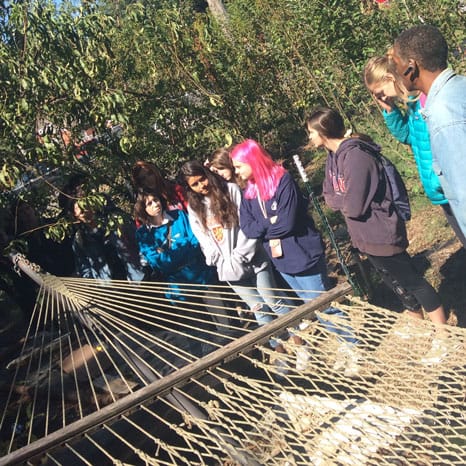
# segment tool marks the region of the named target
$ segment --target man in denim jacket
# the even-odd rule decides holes
[[[392,57],[398,73],[409,91],[419,90],[428,95],[423,114],[429,129],[434,170],[439,177],[442,187],[462,231],[466,236],[466,76],[460,76],[447,66],[448,47],[445,39],[437,28],[429,25],[418,25],[402,32],[395,41]]]

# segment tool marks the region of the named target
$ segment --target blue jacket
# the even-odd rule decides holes
[[[152,268],[161,272],[168,282],[177,283],[193,283],[202,284],[211,283],[214,277],[213,269],[207,266],[198,241],[192,232],[186,213],[180,210],[175,210],[163,213],[167,222],[158,227],[143,225],[135,232],[140,251]]]
[[[410,145],[412,149],[422,185],[427,196],[433,204],[444,204],[448,203],[438,177],[433,170],[432,161],[432,155],[428,129],[421,112],[421,106],[419,100],[408,102],[408,106],[407,111],[403,114],[397,106],[389,113],[384,110],[383,114],[387,127],[395,138],[402,143]]]
[[[425,107],[423,111],[429,129],[433,160],[433,167],[441,182],[443,189],[462,232],[466,235],[466,184],[465,180],[466,168],[466,76],[456,75],[452,69],[445,69],[434,81],[429,91]]]
[[[261,239],[264,243],[265,248],[277,270],[284,273],[294,275],[303,273],[308,271],[320,261],[324,253],[322,241],[319,233],[315,228],[312,218],[307,215],[307,202],[290,174],[286,172],[281,179],[274,195],[270,200],[265,201],[266,219],[263,214],[258,199],[243,199],[240,208],[240,227],[248,238]],[[272,257],[269,243],[270,239],[281,239],[282,256],[277,258]],[[274,216],[278,216],[276,222],[272,224],[269,219]]]

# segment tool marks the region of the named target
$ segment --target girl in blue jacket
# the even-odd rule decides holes
[[[136,232],[136,237],[140,251],[152,268],[160,272],[167,281],[173,283],[190,283],[205,284],[210,282],[213,278],[213,269],[207,266],[198,241],[192,231],[186,214],[181,210],[165,211],[164,206],[164,201],[153,194],[140,193],[137,198],[135,206],[135,216],[142,224]]]
[[[162,280],[170,283],[169,290],[166,294],[167,299],[172,300],[174,309],[179,308],[179,301],[187,301],[182,292],[189,288],[190,297],[199,292],[199,298],[208,304],[205,294],[206,287],[195,286],[215,283],[216,278],[214,269],[206,265],[205,258],[202,252],[198,241],[191,229],[187,215],[184,211],[175,209],[167,212],[165,200],[151,193],[139,193],[134,208],[135,217],[141,225],[136,232],[136,239],[141,253],[153,269],[161,274]],[[197,331],[200,327],[210,330],[210,318],[193,312],[192,316],[185,307],[182,313],[172,316],[184,329],[189,328],[190,333],[205,338],[210,338]],[[215,314],[211,313],[212,319],[219,323],[226,323]]]
[[[453,214],[447,199],[444,194],[438,177],[435,173],[433,168],[430,141],[427,126],[422,116],[422,111],[426,96],[422,94],[416,96],[410,95],[401,82],[397,79],[388,55],[374,57],[368,61],[364,70],[364,78],[366,86],[382,109],[382,115],[389,130],[394,137],[403,144],[410,145],[414,156],[422,185],[427,196],[433,204],[441,206],[448,222],[465,248],[466,240]],[[402,111],[396,104],[398,100],[405,104],[406,110]]]

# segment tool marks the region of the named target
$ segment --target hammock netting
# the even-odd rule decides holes
[[[239,299],[227,288],[177,285],[177,300],[171,283],[107,281],[55,277],[36,270],[41,285],[20,355],[8,364],[12,384],[0,421],[3,456],[0,464],[119,465],[395,465],[400,466],[463,465],[466,455],[465,384],[465,329],[448,326],[439,328],[427,321],[417,321],[352,297],[350,286],[344,283],[301,306],[259,328],[252,314],[235,310]],[[321,312],[331,304],[345,312],[345,316],[327,316]],[[348,344],[334,330],[351,333],[358,344]],[[305,345],[291,344],[290,334],[300,336]],[[270,342],[281,342],[285,352],[275,351]]]

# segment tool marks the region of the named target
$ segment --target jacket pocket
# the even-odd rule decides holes
[[[222,259],[218,262],[217,269],[218,277],[220,281],[238,281],[252,274],[253,270],[252,266],[243,262],[239,262],[230,257],[228,260]]]

